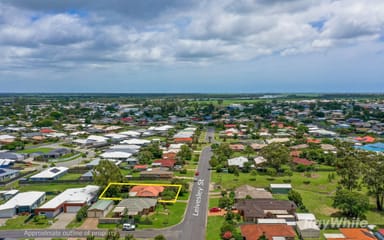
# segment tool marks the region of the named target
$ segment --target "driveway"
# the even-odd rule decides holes
[[[56,217],[56,221],[48,228],[50,229],[63,229],[76,217],[76,213],[61,213]]]
[[[79,228],[80,229],[97,229],[98,223],[98,218],[87,218],[84,222]]]

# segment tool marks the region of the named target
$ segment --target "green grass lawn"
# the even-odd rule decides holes
[[[66,227],[68,229],[72,229],[80,227],[84,222],[86,218],[85,217],[82,221],[78,222],[76,219],[76,218],[72,220]]]
[[[331,182],[328,181],[328,176],[329,172],[313,172],[312,177],[308,178],[302,173],[294,172],[293,176],[276,177],[272,178],[268,176],[264,175],[251,176],[249,173],[242,173],[237,177],[232,174],[212,172],[212,182],[219,183],[222,187],[224,189],[230,190],[242,185],[247,184],[257,187],[267,188],[272,183],[284,183],[284,180],[290,179],[293,188],[301,194],[304,204],[310,212],[312,212],[319,219],[328,219],[332,217],[330,216],[338,211],[332,207],[333,199],[336,189],[338,179],[336,179]],[[374,210],[374,201],[371,199],[372,210],[368,211],[366,215],[367,219],[370,224],[376,224],[383,225],[384,221],[384,213],[380,213]],[[285,199],[285,196],[277,195],[276,199]],[[309,181],[309,183],[304,183],[305,181]],[[363,192],[367,192],[364,188]]]
[[[37,184],[23,185],[18,188],[21,191],[19,192],[31,191],[35,191],[54,192],[61,192],[69,188],[77,188],[84,187],[89,184],[52,184],[46,183],[48,184]]]
[[[30,154],[33,153],[40,152],[44,153],[48,153],[54,149],[51,148],[32,148],[28,149],[25,149],[17,152],[20,153]]]
[[[63,176],[59,178],[61,179],[58,180],[78,180],[82,175],[83,174],[73,173],[68,173]]]
[[[208,240],[220,240],[220,229],[222,226],[224,222],[224,217],[220,216],[209,216],[207,221],[206,238]]]
[[[218,197],[216,198],[209,198],[209,207],[208,207],[209,209],[214,207],[218,207],[219,200],[220,198]],[[219,195],[220,197],[222,196],[220,195]]]
[[[17,216],[6,221],[5,225],[4,226],[0,226],[0,230],[22,229],[34,229],[41,228],[41,229],[49,227],[50,225],[48,220],[44,221],[40,222],[42,223],[37,223],[33,221],[33,219],[30,220],[26,223],[23,222],[29,217],[27,216]]]
[[[176,176],[183,177],[193,177],[195,173],[195,171],[193,170],[188,170],[187,168],[187,173],[185,174],[183,174],[178,171],[174,172],[175,177]]]
[[[167,205],[165,210],[162,205],[158,204],[154,213],[151,213],[148,217],[152,222],[152,224],[136,223],[136,229],[156,229],[169,227],[177,224],[182,221],[187,204],[178,202],[178,203]],[[98,228],[107,229],[111,229],[120,228],[120,224],[98,224]],[[142,216],[142,220],[146,218],[146,216]]]
[[[162,228],[171,226],[179,223],[182,221],[187,204],[178,202],[170,205],[166,205],[166,209],[164,209],[162,205],[158,205],[155,212],[149,216],[149,219],[154,223],[150,225],[138,224],[138,229],[158,228]]]

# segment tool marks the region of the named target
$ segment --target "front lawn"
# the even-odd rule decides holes
[[[148,218],[152,223],[153,224],[148,224],[138,223],[138,229],[159,228],[163,228],[175,225],[181,222],[184,216],[185,210],[187,205],[186,203],[178,202],[174,203],[176,204],[166,205],[165,204],[165,208],[160,204],[157,205],[155,212],[149,215]],[[146,217],[142,217],[141,221],[145,221]]]
[[[224,222],[224,217],[220,216],[209,216],[208,219],[207,223],[206,236],[206,240],[220,240],[220,230]]]
[[[155,212],[151,213],[147,216],[142,216],[140,222],[136,222],[136,229],[157,229],[169,227],[177,224],[181,222],[184,216],[185,211],[187,204],[179,202],[170,205],[166,205],[165,210],[161,204],[157,205]],[[120,224],[98,224],[98,228],[105,229],[118,229],[121,227]]]
[[[49,227],[51,224],[50,225],[51,220],[45,219],[41,219],[38,221],[34,221],[34,218],[29,219],[29,216],[17,216],[15,217],[7,220],[4,226],[0,226],[0,229],[3,230],[23,229],[34,229],[41,228],[41,229]]]

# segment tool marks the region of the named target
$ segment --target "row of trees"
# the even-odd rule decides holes
[[[384,156],[374,153],[369,153],[353,149],[351,145],[347,144],[343,144],[339,146],[338,156],[336,164],[336,171],[340,178],[333,206],[340,209],[343,213],[345,215],[349,217],[363,217],[365,212],[369,209],[369,196],[374,196],[377,210],[381,211],[383,210],[384,196]],[[368,196],[362,193],[361,190],[365,186],[368,190]]]

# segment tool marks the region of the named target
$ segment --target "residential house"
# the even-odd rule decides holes
[[[265,199],[239,199],[235,204],[236,209],[238,209],[240,214],[246,222],[256,222],[260,218],[276,218],[277,215],[287,215],[294,214],[296,210],[296,206],[294,202],[285,200]]]
[[[43,154],[43,157],[47,159],[54,158],[59,158],[63,156],[72,152],[71,149],[63,148],[56,148],[58,149],[54,149],[47,153]]]
[[[108,152],[105,152],[100,155],[101,158],[114,160],[119,161],[124,161],[131,157],[132,155],[133,154],[121,151],[112,151]]]
[[[0,159],[8,159],[17,161],[21,161],[24,160],[24,155],[12,152],[6,151],[0,151]]]
[[[0,168],[0,182],[2,182],[15,178],[19,175],[20,171],[18,170],[4,168]]]
[[[92,204],[92,205],[87,211],[87,217],[92,218],[99,218],[104,217],[113,209],[114,203],[112,200],[98,200],[96,203]]]
[[[256,240],[260,239],[260,237],[264,235],[268,240],[278,240],[276,239],[294,240],[296,236],[294,229],[286,224],[245,224],[240,226],[241,233],[244,239],[245,240]]]
[[[311,161],[309,160],[304,158],[294,157],[292,160],[293,163],[297,165],[311,166],[317,163],[313,161]]]
[[[338,230],[340,230],[341,234],[338,234],[338,236],[334,236],[326,234],[324,234],[327,240],[376,240],[376,238],[369,230],[361,228],[342,228]]]
[[[123,199],[115,208],[113,211],[115,217],[122,217],[125,213],[129,216],[144,215],[154,211],[157,203],[157,199],[155,198],[126,198],[128,199]]]
[[[230,144],[229,146],[231,150],[239,152],[244,151],[245,148],[243,144]]]
[[[90,205],[96,198],[99,191],[100,186],[91,185],[81,188],[71,188],[66,190],[38,208],[35,209],[35,215],[44,215],[49,218],[53,218],[62,212],[75,213],[84,205]]]
[[[259,166],[267,162],[267,161],[264,157],[260,156],[256,157],[255,156],[254,161],[256,166]]]
[[[147,171],[144,171],[140,172],[140,177],[147,178],[165,178],[163,179],[169,178],[173,178],[173,172],[169,171],[162,170],[158,169],[153,169],[150,171],[149,172],[147,168]]]
[[[16,160],[6,159],[0,159],[0,168],[8,168],[14,165],[15,161]]]
[[[67,173],[69,168],[65,167],[51,167],[39,173],[34,175],[29,178],[32,181],[47,181],[56,180]]]
[[[235,166],[241,168],[243,168],[245,163],[248,163],[248,158],[241,156],[240,157],[232,158],[227,160],[228,162],[228,166]]]
[[[271,193],[262,188],[256,188],[249,185],[244,185],[235,189],[235,199],[244,199],[248,197],[252,199],[273,199],[273,197]]]
[[[16,215],[18,214],[25,213],[32,213],[34,210],[36,208],[45,201],[45,196],[46,196],[45,192],[31,191],[29,192],[25,192],[19,193],[13,197],[5,203],[1,205],[0,206],[0,218],[11,218]]]
[[[154,160],[153,163],[155,164],[159,164],[160,167],[163,168],[169,169],[173,169],[176,163],[176,160],[166,159],[157,159],[159,160]]]
[[[130,189],[129,196],[134,197],[145,197],[156,198],[164,191],[164,187],[162,186],[150,186],[138,185],[136,186],[135,186]]]

